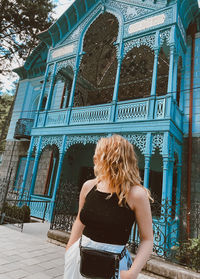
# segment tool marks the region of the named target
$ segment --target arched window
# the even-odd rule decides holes
[[[84,55],[81,62],[77,80],[74,101],[74,106],[79,106],[101,104],[109,103],[112,101],[112,97],[114,89],[116,73],[117,69],[116,48],[113,43],[117,40],[118,32],[118,21],[115,16],[109,13],[103,13],[94,21],[87,31],[85,35],[83,46]]]
[[[156,95],[159,96],[166,95],[167,93],[168,84],[169,68],[169,48],[165,42],[164,43],[161,49],[160,50],[158,60],[158,69],[157,78],[156,91]]]
[[[118,93],[118,100],[120,101],[131,100],[145,97],[150,95],[151,91],[151,87],[153,67],[154,56],[153,52],[148,46],[142,46],[138,48],[134,48],[129,51],[123,60],[121,68],[120,79]]]

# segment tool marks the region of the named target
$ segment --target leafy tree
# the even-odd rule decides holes
[[[38,43],[37,34],[49,28],[53,21],[52,14],[55,6],[52,0],[0,0],[0,74],[6,73],[9,67],[8,62],[11,63],[13,60],[22,59],[24,60],[30,53]]]
[[[0,152],[1,154],[4,150],[6,142],[6,137],[8,130],[9,125],[11,118],[14,102],[14,96],[8,95],[9,94],[5,94],[0,96]]]

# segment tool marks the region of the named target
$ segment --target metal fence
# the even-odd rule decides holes
[[[16,189],[14,182],[9,179],[1,179],[0,182],[0,224],[7,223],[16,225],[21,228],[21,232],[23,229],[24,223],[31,221],[30,216],[34,216],[34,213],[37,212],[37,217],[43,220],[50,219],[50,213],[53,205],[50,200],[41,199],[37,199],[34,197],[30,197],[27,191],[23,191],[23,193]]]
[[[196,264],[195,259],[189,259],[189,257],[193,256],[199,259],[200,257],[200,249],[198,248],[198,244],[200,247],[200,203],[198,202],[192,204],[190,212],[188,212],[186,204],[184,201],[179,202],[175,203],[169,200],[163,200],[161,203],[155,202],[152,204],[153,226],[154,237],[153,254],[154,255],[170,261],[185,265],[189,267],[193,268],[198,271],[200,267],[199,268],[199,264]],[[137,224],[134,224],[129,240],[128,245],[130,249],[133,253],[136,253],[139,246],[140,241],[138,229]],[[191,233],[188,240],[186,222],[188,214],[190,217],[191,228],[190,226]],[[193,242],[193,238],[197,248],[195,248]],[[183,253],[184,250],[185,256]]]
[[[69,182],[64,182],[66,183],[61,183],[58,190],[54,207],[53,215],[52,220],[50,227],[51,229],[55,229],[60,230],[67,232],[70,232],[74,221],[76,217],[78,209],[78,203],[79,189],[73,184]]]

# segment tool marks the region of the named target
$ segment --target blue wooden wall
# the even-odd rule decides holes
[[[194,137],[199,137],[200,135],[200,33],[196,33],[195,46],[195,52],[194,79],[194,83],[193,102],[193,125],[192,132]],[[190,74],[191,64],[191,40],[188,40],[188,45],[186,54],[185,67],[185,72],[183,93],[184,99],[184,136],[186,137],[188,136],[189,118],[189,112],[190,82],[190,78],[191,72]]]

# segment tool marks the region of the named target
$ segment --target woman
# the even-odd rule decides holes
[[[79,212],[72,228],[70,239],[66,247],[65,262],[65,272],[64,279],[80,279],[85,278],[80,275],[79,268],[80,261],[79,240],[82,235],[82,245],[85,246],[117,253],[121,252],[129,237],[133,223],[136,219],[138,225],[140,236],[140,245],[133,263],[131,262],[130,255],[127,250],[125,256],[120,261],[118,278],[123,279],[136,279],[141,270],[146,263],[152,253],[153,241],[152,220],[149,199],[151,199],[149,191],[142,186],[136,157],[132,144],[122,137],[117,134],[107,138],[101,138],[97,144],[94,156],[94,171],[96,178],[85,182],[80,193],[79,206]]]

